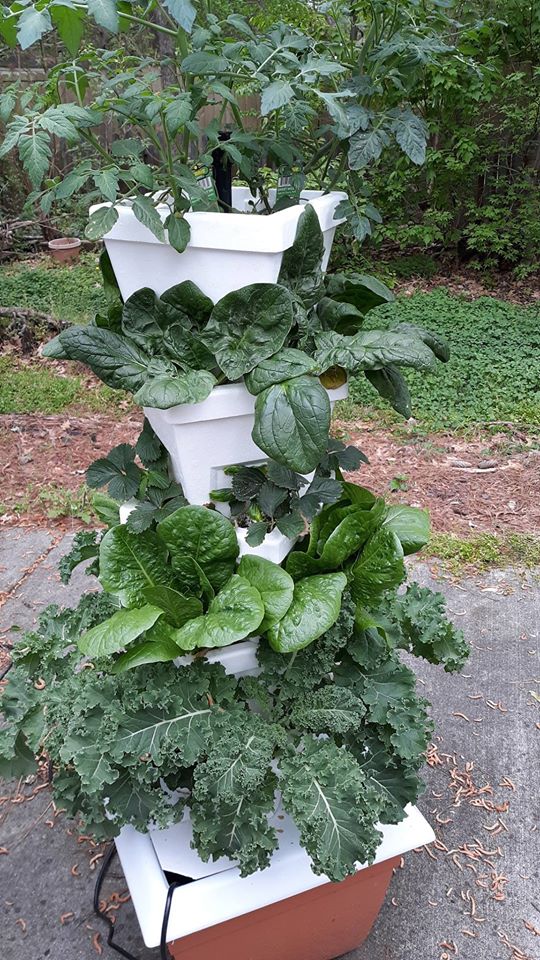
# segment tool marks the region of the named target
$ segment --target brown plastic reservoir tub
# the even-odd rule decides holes
[[[401,858],[395,857],[362,870],[340,883],[328,883],[219,924],[169,943],[169,949],[174,960],[291,960],[330,960],[356,948],[365,940],[380,910],[394,870]]]

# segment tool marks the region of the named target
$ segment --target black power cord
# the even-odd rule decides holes
[[[113,841],[107,852],[104,859],[96,881],[93,900],[93,907],[95,914],[108,926],[107,944],[110,948],[128,960],[140,960],[136,956],[114,942],[115,925],[107,914],[100,909],[100,896],[102,887],[112,861],[116,853],[116,847]],[[161,960],[171,960],[167,945],[167,931],[173,895],[176,889],[186,884],[186,878],[170,882],[168,889],[162,923],[160,943],[160,954]]]

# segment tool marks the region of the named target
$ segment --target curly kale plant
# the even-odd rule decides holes
[[[268,865],[279,838],[270,817],[278,802],[295,822],[316,870],[337,881],[354,871],[354,863],[373,860],[380,838],[379,823],[397,823],[422,789],[418,773],[432,729],[425,700],[415,694],[415,673],[398,658],[401,649],[455,671],[468,655],[463,636],[446,621],[442,597],[414,584],[398,593],[404,577],[403,554],[417,550],[427,537],[426,514],[411,508],[389,507],[362,488],[345,483],[343,499],[324,508],[315,521],[310,538],[289,556],[287,571],[258,557],[244,557],[237,566],[237,546],[231,523],[205,507],[182,507],[152,530],[137,534],[117,525],[106,534],[100,546],[100,577],[106,592],[86,595],[75,610],[46,609],[36,630],[19,639],[1,705],[6,723],[0,735],[0,773],[20,777],[32,769],[35,755],[48,757],[54,770],[53,788],[57,801],[99,837],[115,836],[127,822],[141,830],[178,821],[189,807],[197,850],[204,859],[226,855],[239,862],[243,876]],[[209,663],[204,656],[209,647],[227,644],[258,634],[258,675],[228,676],[220,663]],[[183,655],[181,665],[159,662]]]
[[[205,401],[216,385],[242,380],[256,400],[253,439],[269,458],[299,473],[313,472],[326,453],[332,411],[327,390],[344,384],[348,374],[364,373],[382,396],[407,418],[411,413],[410,397],[400,366],[431,372],[440,360],[448,360],[447,344],[421,327],[398,323],[392,330],[361,330],[366,315],[371,308],[394,299],[390,290],[372,276],[336,274],[326,277],[322,270],[324,244],[318,217],[309,204],[300,219],[295,242],[284,255],[278,283],[252,284],[227,294],[215,305],[190,281],[184,281],[158,296],[147,287],[138,291],[121,304],[106,256],[103,264],[110,305],[107,315],[99,315],[91,325],[69,327],[43,348],[44,356],[85,362],[109,387],[127,389],[143,407],[162,409]]]

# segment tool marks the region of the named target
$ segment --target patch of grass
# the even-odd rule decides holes
[[[483,570],[495,567],[517,566],[531,568],[540,566],[540,539],[530,534],[511,533],[502,537],[491,533],[481,533],[468,538],[464,538],[448,533],[437,533],[432,535],[429,543],[425,550],[428,555],[438,558],[451,573],[458,575],[468,568],[472,567]]]
[[[63,412],[75,405],[80,406],[89,411],[117,416],[130,402],[125,392],[114,390],[104,385],[90,391],[80,375],[61,376],[54,373],[49,368],[31,364],[20,364],[11,356],[0,356],[0,414],[29,414],[33,413],[52,414]]]
[[[488,424],[494,421],[507,421],[536,429],[540,424],[540,307],[519,307],[487,296],[472,302],[449,296],[443,289],[429,293],[419,293],[378,308],[369,314],[365,327],[388,326],[397,320],[419,324],[445,336],[450,344],[451,358],[448,364],[439,366],[436,372],[427,375],[407,370],[405,374],[413,400],[413,414],[421,430],[438,431]],[[351,384],[351,400],[380,411],[385,405],[363,375],[354,379]],[[363,408],[356,415],[364,416]]]
[[[101,280],[96,257],[87,253],[76,265],[60,265],[51,260],[45,259],[36,265],[22,261],[14,265],[0,267],[0,307],[18,307],[31,309],[52,315],[55,319],[73,322],[87,322],[98,311],[105,308],[105,300],[101,285]]]

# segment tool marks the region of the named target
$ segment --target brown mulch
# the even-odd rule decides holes
[[[501,532],[534,532],[540,530],[540,452],[525,435],[503,433],[466,439],[447,433],[418,438],[413,425],[398,436],[368,423],[337,424],[348,441],[356,443],[369,457],[370,463],[353,475],[354,479],[393,501],[426,507],[430,510],[434,529],[466,535],[481,531]],[[76,491],[83,485],[85,468],[96,458],[104,455],[118,443],[136,441],[141,425],[140,416],[134,413],[120,421],[99,415],[76,417],[69,416],[11,415],[0,417],[0,461],[3,465],[1,524],[43,525],[71,529],[84,524],[70,517],[51,520],[38,497],[40,490],[56,487]],[[388,487],[397,476],[403,489],[392,492]],[[26,497],[27,507],[23,514],[16,512],[15,507]]]
[[[57,527],[69,525],[70,529],[84,524],[71,518],[52,519],[46,515],[46,510],[37,498],[41,490],[54,488],[76,492],[84,483],[86,469],[92,461],[107,454],[111,448],[121,443],[135,443],[141,429],[143,416],[134,414],[121,420],[97,415],[75,417],[64,414],[46,416],[38,414],[0,416],[0,461],[3,465],[2,491],[0,497],[3,510],[0,523],[4,525],[42,525]],[[29,505],[23,514],[19,513],[14,508],[23,501]]]
[[[446,267],[442,266],[437,274],[430,278],[413,277],[397,281],[394,293],[401,295],[411,295],[418,292],[429,292],[442,287],[452,296],[461,296],[473,300],[483,297],[492,297],[524,306],[537,305],[540,299],[540,271],[523,280],[518,280],[510,273],[500,272],[494,275],[493,281],[490,285],[485,278],[480,278],[478,272],[470,268],[463,267],[456,269],[450,262]]]
[[[392,501],[429,508],[434,531],[453,532],[465,536],[484,531],[499,533],[519,532],[533,533],[540,531],[540,449],[535,449],[531,441],[519,435],[509,439],[508,434],[479,435],[473,440],[461,438],[451,434],[435,434],[428,437],[415,437],[411,426],[410,437],[398,438],[367,423],[341,424],[348,441],[360,447],[371,462],[352,475],[353,479]],[[402,489],[391,493],[389,486],[396,477]]]

